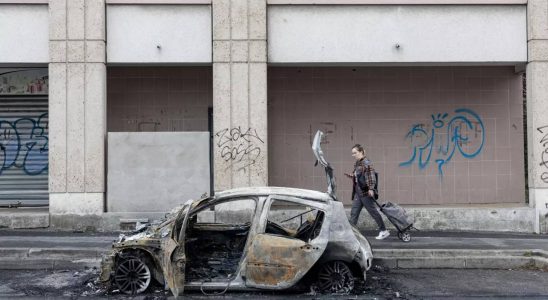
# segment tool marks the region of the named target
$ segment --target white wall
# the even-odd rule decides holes
[[[527,61],[526,18],[526,5],[453,5],[449,6],[423,5],[397,6],[277,6],[269,6],[268,15],[268,63],[312,63],[316,62],[351,63],[465,63],[490,62],[499,63]],[[396,44],[401,46],[398,50]]]
[[[49,32],[48,27],[48,5],[12,5],[0,4],[0,64],[5,63],[48,63],[49,60],[48,49],[49,42],[48,37]]]
[[[108,132],[108,147],[107,206],[109,212],[166,212],[190,199],[198,199],[205,193],[210,193],[209,132]]]
[[[107,63],[211,63],[212,59],[211,14],[211,5],[107,5]],[[159,50],[156,46],[161,45]]]

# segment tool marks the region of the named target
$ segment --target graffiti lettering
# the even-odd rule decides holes
[[[48,152],[47,119],[47,112],[38,117],[37,119],[25,118],[18,119],[12,122],[4,120],[0,120],[0,176],[6,170],[12,168],[17,168],[22,169],[27,175],[38,175],[48,169]]]
[[[407,161],[400,163],[400,166],[411,166],[417,159],[417,163],[420,169],[425,169],[433,158],[437,164],[439,176],[443,177],[443,166],[450,162],[454,155],[458,152],[464,157],[470,159],[476,157],[481,151],[483,147],[485,138],[484,126],[480,116],[470,109],[463,108],[455,110],[456,115],[447,122],[448,113],[431,115],[432,121],[431,130],[425,129],[425,127],[431,127],[423,124],[414,125],[405,137],[410,140],[413,148],[411,158]]]
[[[239,126],[231,129],[226,128],[217,132],[215,136],[218,138],[216,145],[221,149],[221,156],[226,162],[230,162],[227,169],[233,166],[236,166],[238,171],[244,170],[249,166],[255,164],[261,153],[260,144],[264,144],[264,142],[259,136],[256,130],[249,128],[244,133]]]
[[[548,172],[543,172],[541,175],[541,179],[544,183],[548,183]]]
[[[547,148],[548,142],[548,132],[544,132],[545,129],[548,128],[548,125],[537,128],[537,129],[540,133],[544,135],[540,141],[539,143],[541,144],[544,150],[542,151],[541,155],[541,159],[540,166],[543,166],[544,168],[548,169],[548,157],[546,157],[548,154],[548,146]],[[544,183],[548,183],[548,171],[544,171],[540,176],[540,178]]]

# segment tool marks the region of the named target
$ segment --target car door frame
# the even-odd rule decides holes
[[[256,231],[247,247],[247,253],[245,260],[242,264],[246,268],[243,272],[246,286],[254,288],[271,289],[283,289],[291,287],[301,280],[304,276],[319,260],[326,248],[329,240],[330,226],[332,218],[331,206],[329,202],[321,202],[299,197],[280,195],[275,194],[267,197],[262,208],[261,215],[256,228]],[[315,208],[324,212],[324,218],[319,235],[312,240],[305,242],[297,238],[278,235],[265,232],[269,213],[275,200],[281,201],[285,201]],[[298,252],[302,254],[308,254],[307,257],[295,254],[296,257],[284,257],[273,255],[272,251],[280,250],[275,248],[281,243],[289,246],[289,250]]]
[[[192,200],[188,200],[182,207],[174,221],[172,230],[169,239],[166,239],[166,244],[163,246],[166,252],[162,262],[167,271],[166,278],[167,285],[175,298],[183,294],[184,290],[185,277],[186,257],[184,242],[180,243],[181,234],[184,234],[192,206]],[[178,233],[176,231],[178,222],[181,222],[181,226]]]
[[[193,207],[187,215],[189,219],[194,214],[211,208],[217,205],[233,201],[246,200],[253,200],[255,203],[255,209],[252,217],[249,231],[246,243],[239,262],[238,268],[228,282],[228,285],[233,288],[245,286],[241,277],[242,267],[242,262],[245,260],[250,243],[255,234],[259,218],[264,206],[265,198],[267,197],[256,195],[232,195],[228,197],[217,199],[208,203],[202,207]],[[214,281],[212,282],[203,282],[199,285],[202,287],[217,287],[221,284],[227,284],[224,282],[218,282]],[[188,223],[188,219],[185,225],[185,233]],[[196,286],[190,283],[189,287],[194,287]],[[180,237],[184,240],[185,236]]]

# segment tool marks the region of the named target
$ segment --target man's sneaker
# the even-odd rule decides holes
[[[383,230],[385,231],[380,231],[378,236],[376,238],[377,240],[381,240],[387,238],[390,234],[391,233],[387,230]]]

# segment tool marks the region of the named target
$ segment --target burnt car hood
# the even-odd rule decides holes
[[[136,230],[130,233],[120,234],[117,241],[113,244],[113,248],[121,248],[129,246],[127,245],[137,244],[145,246],[150,245],[159,245],[159,241],[169,237],[174,223],[176,219],[184,217],[185,213],[183,209],[186,204],[190,202],[191,209],[201,205],[207,204],[213,198],[209,197],[193,200],[188,200],[185,204],[172,209],[161,222],[154,224],[144,224],[140,227],[136,228]]]
[[[120,234],[117,241],[113,244],[113,248],[122,248],[132,244],[147,245],[151,245],[164,238],[169,236],[171,232],[171,224],[175,219],[171,219],[161,225],[149,225],[144,228],[140,228],[133,232],[125,234]]]

